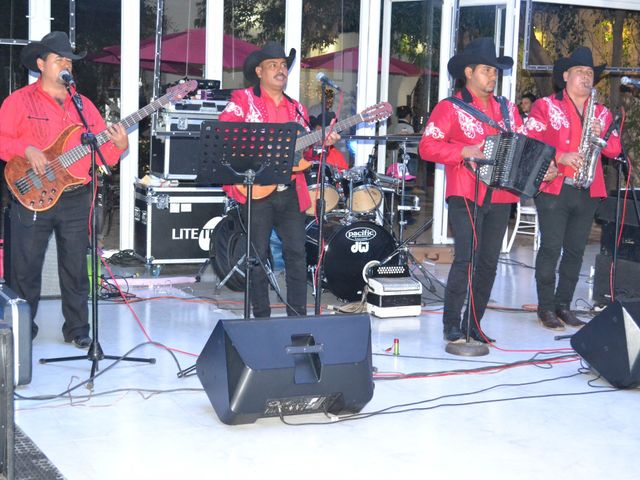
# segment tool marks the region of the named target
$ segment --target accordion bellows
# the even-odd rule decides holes
[[[555,148],[540,141],[518,133],[508,132],[486,137],[483,150],[486,157],[492,164],[479,166],[479,176],[481,181],[491,187],[504,189],[518,195],[533,197],[538,193],[541,184],[548,168],[555,155]]]

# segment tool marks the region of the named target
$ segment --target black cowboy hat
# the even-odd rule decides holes
[[[296,50],[292,48],[287,56],[282,45],[277,42],[271,41],[265,44],[260,50],[255,51],[248,55],[244,62],[243,69],[244,77],[251,85],[256,85],[260,82],[256,74],[255,69],[262,61],[269,59],[285,58],[286,60],[288,69],[290,69],[296,54]]]
[[[594,86],[600,79],[601,75],[606,67],[606,64],[602,64],[598,66],[594,66],[592,53],[590,49],[583,46],[578,48],[568,57],[561,57],[554,63],[553,74],[553,79],[555,84],[562,89],[565,87],[566,83],[563,77],[564,72],[573,67],[580,66],[584,66],[592,68],[594,72]]]
[[[69,59],[74,60],[83,59],[86,55],[86,51],[76,54],[74,53],[68,37],[66,33],[58,31],[54,31],[46,35],[39,41],[35,41],[30,43],[23,48],[20,55],[21,63],[31,71],[38,72],[37,59],[42,57],[46,53],[52,52]]]
[[[470,65],[488,65],[496,68],[499,70],[506,70],[512,68],[514,63],[513,58],[506,56],[496,57],[496,48],[493,39],[488,37],[484,37],[472,41],[467,45],[461,53],[455,55],[449,60],[447,68],[453,78],[464,78],[464,68]]]

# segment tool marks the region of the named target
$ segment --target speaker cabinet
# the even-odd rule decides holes
[[[13,337],[11,327],[4,323],[0,323],[0,478],[13,479],[15,471],[14,452],[14,406],[13,402],[14,388],[14,372]]]
[[[273,318],[264,320],[219,320],[196,363],[197,374],[217,415],[223,423],[230,425],[252,423],[259,418],[325,412],[336,414],[343,412],[358,413],[372,397],[374,388],[372,374],[370,320],[368,314]]]
[[[607,307],[571,337],[571,344],[575,351],[598,373],[613,386],[617,388],[631,388],[640,385],[640,302],[624,302],[616,301]]]
[[[640,266],[639,262],[631,261],[618,258],[616,274],[615,298],[622,301],[640,299]],[[594,281],[592,294],[594,303],[598,305],[605,305],[609,304],[611,300],[610,289],[610,273],[612,258],[610,255],[598,254],[595,259]]]

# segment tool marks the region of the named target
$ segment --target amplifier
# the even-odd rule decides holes
[[[216,120],[229,102],[221,100],[188,100],[167,106],[158,117],[158,123],[152,139],[150,168],[152,173],[167,179],[196,180],[200,148],[200,133],[202,121]]]
[[[222,217],[226,209],[227,198],[221,188],[215,187],[149,187],[137,183],[135,187],[134,220],[134,253],[148,264],[191,263],[203,263],[209,256],[210,236],[215,226]]]
[[[636,262],[640,262],[640,227],[636,226],[625,225],[622,230],[621,240],[618,249],[618,258]],[[601,253],[612,256],[617,236],[615,227],[615,223],[608,222],[601,224]]]
[[[640,263],[622,259],[618,259],[616,274],[616,283],[615,287],[616,295],[616,300],[636,300],[640,299],[640,284],[638,280],[640,277]],[[595,259],[594,279],[592,297],[594,304],[599,305],[605,305],[611,302],[610,289],[610,276],[612,257],[608,255],[598,254]]]

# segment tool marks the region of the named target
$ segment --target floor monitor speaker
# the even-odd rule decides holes
[[[219,320],[196,363],[197,374],[217,415],[223,423],[230,425],[252,423],[262,417],[277,417],[297,414],[359,412],[373,396],[371,337],[369,314],[336,315],[274,318],[263,320]]]
[[[640,385],[640,302],[625,302],[615,301],[608,306],[581,329],[571,337],[571,344],[574,349],[589,365],[593,369],[613,386],[617,388],[630,388]]]

